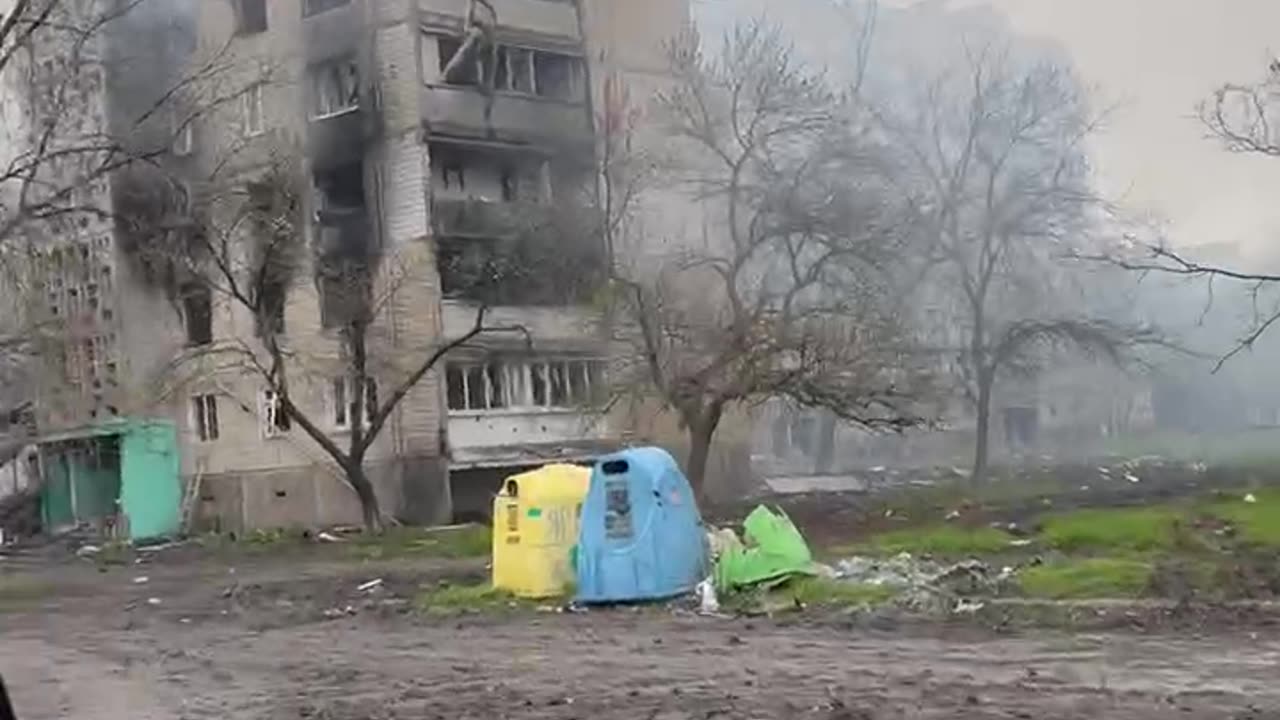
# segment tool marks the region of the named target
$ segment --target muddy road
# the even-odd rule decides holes
[[[408,608],[413,589],[444,574],[483,572],[483,567],[362,566],[290,563],[249,567],[191,564],[98,572],[91,568],[6,576],[13,588],[17,577],[50,591],[0,611],[0,665],[23,720],[90,718],[95,720],[258,719],[380,720],[394,718],[683,719],[1080,718],[1100,719],[1209,718],[1244,720],[1280,717],[1280,634],[1260,629],[1168,635],[1031,633],[1003,637],[981,628],[894,624],[874,621],[805,623],[700,618],[665,609],[596,611],[585,614],[528,613],[443,619],[422,618]],[[354,587],[373,576],[387,579],[376,593],[359,593]]]

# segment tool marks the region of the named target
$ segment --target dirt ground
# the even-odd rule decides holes
[[[907,623],[887,618],[792,620],[702,618],[675,608],[595,610],[584,614],[515,611],[505,616],[425,617],[410,611],[409,598],[425,583],[483,575],[484,566],[473,561],[363,564],[311,557],[200,560],[178,556],[176,560],[100,570],[91,563],[0,561],[0,578],[10,590],[0,608],[0,665],[22,720],[77,718],[111,720],[468,718],[595,719],[817,718],[827,720],[910,718],[1223,718],[1235,720],[1280,718],[1280,635],[1260,627],[1172,634],[1024,632],[1004,635],[978,626]],[[375,577],[385,580],[375,591],[359,592],[356,586]]]

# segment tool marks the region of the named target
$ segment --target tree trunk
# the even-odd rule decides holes
[[[985,481],[989,466],[989,453],[991,409],[994,375],[984,370],[979,372],[978,383],[977,412],[977,425],[976,440],[971,480],[976,483]]]
[[[814,470],[819,474],[825,474],[831,472],[834,464],[835,454],[835,437],[837,425],[837,420],[835,414],[829,411],[821,411],[819,418],[819,428],[818,428]]]
[[[380,531],[382,527],[382,519],[379,505],[375,490],[368,478],[362,463],[354,463],[346,469],[346,474],[360,501],[364,523],[366,530],[372,532]]]
[[[704,421],[689,425],[689,433],[690,447],[686,467],[686,474],[695,495],[699,499],[704,498],[705,484],[711,444],[715,433],[715,425]]]

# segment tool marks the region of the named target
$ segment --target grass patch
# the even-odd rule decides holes
[[[881,605],[890,601],[898,594],[893,588],[868,584],[847,582],[831,579],[815,577],[804,577],[789,583],[778,591],[788,595],[794,600],[811,607],[830,608],[848,608]]]
[[[1049,546],[1064,552],[1097,551],[1112,553],[1120,550],[1142,552],[1173,549],[1179,541],[1178,527],[1187,517],[1183,510],[1167,506],[1121,509],[1084,510],[1044,518],[1041,539]]]
[[[1214,503],[1207,510],[1208,514],[1232,524],[1239,534],[1239,538],[1246,544],[1262,547],[1273,548],[1280,547],[1280,490],[1268,490],[1254,493],[1257,503],[1248,503],[1243,500],[1245,493],[1241,493],[1241,499]]]
[[[376,560],[419,557],[425,558],[462,559],[488,556],[492,547],[492,534],[489,528],[477,524],[459,527],[437,529],[412,527],[402,527],[390,529],[380,534],[366,534],[356,537],[350,549],[353,554],[361,559]]]
[[[445,584],[425,589],[415,597],[414,606],[421,613],[440,616],[446,616],[475,613],[491,613],[532,607],[531,603],[502,590],[497,589],[487,582],[474,584]]]
[[[1019,575],[1020,586],[1024,595],[1035,598],[1060,600],[1067,599],[1092,599],[1135,598],[1148,588],[1152,576],[1153,568],[1150,564],[1136,560],[1112,558],[1085,558],[1024,569]]]
[[[864,553],[876,555],[896,555],[904,552],[916,555],[930,555],[948,558],[958,558],[994,554],[1007,551],[1013,538],[1009,533],[993,528],[967,528],[949,525],[898,530],[875,536],[862,546],[849,548],[845,555]]]

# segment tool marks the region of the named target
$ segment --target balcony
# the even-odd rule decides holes
[[[553,142],[566,139],[579,139],[589,143],[591,136],[590,120],[584,103],[550,99],[514,93],[497,92],[492,98],[493,106],[487,123],[485,108],[489,99],[474,87],[432,84],[424,88],[421,104],[422,119],[432,134],[449,136],[476,137],[503,142],[526,143]]]
[[[575,5],[571,0],[492,0],[500,29],[556,39],[579,39],[580,31]],[[467,13],[468,0],[419,0],[419,6],[427,23],[442,25],[460,23]]]
[[[433,204],[432,220],[434,232],[439,236],[446,236],[454,238],[479,238],[490,239],[510,237],[517,234],[522,224],[529,226],[528,213],[530,205],[479,200],[436,200]]]

